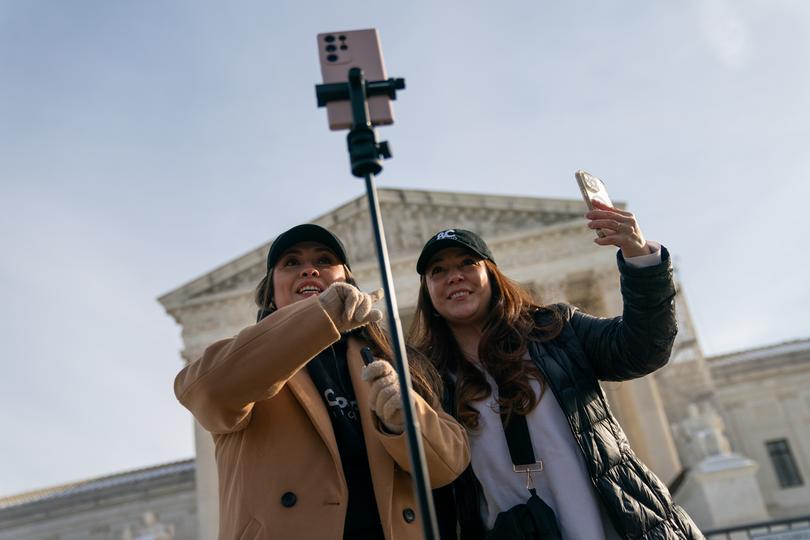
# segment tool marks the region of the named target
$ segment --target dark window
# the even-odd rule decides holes
[[[765,443],[780,485],[783,488],[803,485],[803,480],[799,470],[793,457],[787,439],[780,439],[778,440],[768,441]]]

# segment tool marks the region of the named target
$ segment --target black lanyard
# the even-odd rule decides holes
[[[502,423],[513,467],[515,473],[526,475],[526,487],[531,495],[525,505],[527,512],[514,515],[522,525],[522,530],[531,538],[554,539],[560,539],[561,535],[553,509],[539,497],[534,486],[534,474],[543,471],[543,462],[535,457],[526,416],[514,413],[508,416],[501,413]],[[511,508],[509,512],[515,511]],[[496,530],[498,524],[496,519]]]
[[[511,458],[515,472],[526,472],[527,474],[542,471],[543,467],[542,460],[536,460],[526,417],[523,415],[513,413],[509,416],[501,413],[501,418]]]

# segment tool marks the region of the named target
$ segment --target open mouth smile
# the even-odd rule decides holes
[[[296,294],[308,296],[315,294],[320,294],[324,289],[321,285],[314,283],[302,283],[296,290]]]

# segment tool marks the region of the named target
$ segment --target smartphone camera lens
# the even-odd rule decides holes
[[[325,58],[330,62],[336,62],[338,59],[338,55],[334,54],[330,54]]]
[[[328,35],[324,38],[327,43],[331,43],[335,41],[335,36],[331,35]]]
[[[344,35],[340,35],[338,39],[342,41],[345,41],[346,40],[346,36]]]
[[[331,44],[325,47],[325,50],[328,52],[333,52],[337,50],[337,48],[335,45]]]
[[[340,46],[340,50],[347,50],[348,48],[348,46],[344,44]]]

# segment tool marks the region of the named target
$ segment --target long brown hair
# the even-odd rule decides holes
[[[426,358],[415,351],[408,350],[408,358],[413,389],[430,404],[435,407],[439,407],[442,390],[441,379],[436,371]],[[383,359],[393,364],[394,355],[388,336],[380,322],[374,322],[355,330],[350,333],[365,343],[371,350],[375,358]],[[272,268],[257,285],[254,295],[254,300],[259,309],[259,320],[279,309],[274,305],[273,277]],[[346,277],[345,281],[353,286],[358,287],[356,280],[348,266],[343,265]]]
[[[557,337],[562,327],[562,319],[558,311],[538,304],[530,292],[504,275],[490,260],[481,260],[486,268],[492,290],[491,304],[478,347],[479,362],[496,382],[500,390],[498,402],[499,412],[508,416],[514,413],[525,415],[536,406],[545,387],[540,371],[533,363],[524,360],[529,341],[545,341]],[[425,275],[422,274],[416,312],[409,331],[409,341],[413,347],[423,354],[440,374],[455,374],[455,415],[464,426],[472,430],[478,428],[479,412],[469,404],[490,397],[491,389],[482,371],[463,355],[448,324],[436,311],[430,298]],[[540,396],[535,395],[530,385],[530,378],[539,381],[541,386]],[[541,311],[543,323],[537,322]]]

